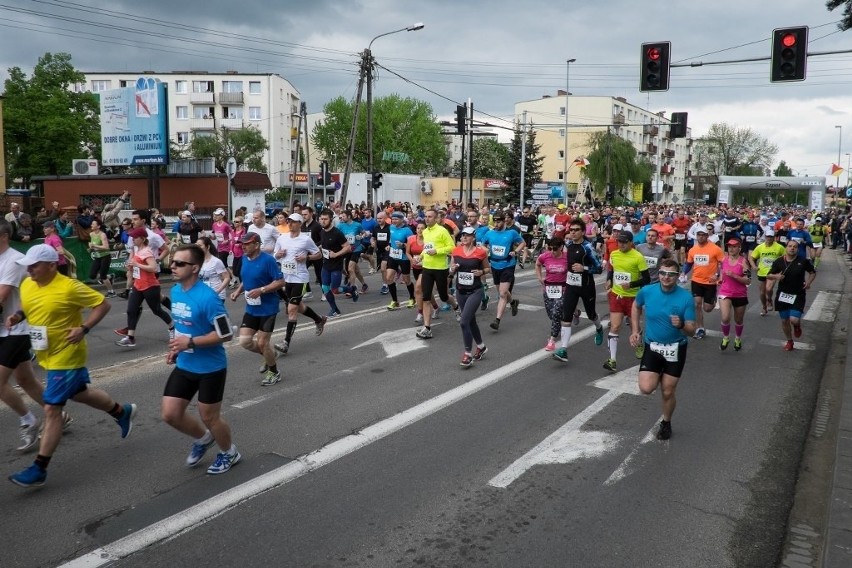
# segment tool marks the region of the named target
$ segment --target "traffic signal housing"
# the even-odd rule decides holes
[[[667,91],[669,87],[671,42],[642,43],[640,78],[640,91],[644,92],[655,91]]]
[[[789,28],[780,28],[773,30],[772,38],[771,71],[770,82],[782,82],[801,81],[805,79],[806,73],[808,34],[809,27],[805,26],[800,26]]]
[[[320,162],[320,169],[319,182],[322,186],[326,186],[330,185],[331,181],[331,176],[329,170],[327,161],[324,160]]]
[[[379,172],[374,171],[372,174],[372,178],[371,185],[372,189],[378,189],[382,186],[382,182],[383,174]]]
[[[457,133],[460,135],[464,135],[466,132],[467,108],[467,105],[457,105],[456,116]]]

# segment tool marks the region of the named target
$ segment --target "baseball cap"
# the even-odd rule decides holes
[[[257,233],[251,232],[247,232],[242,236],[240,240],[242,244],[255,243],[260,243],[261,241],[260,237]]]
[[[191,216],[192,214],[189,210],[185,210],[181,212],[182,217],[183,216]]]
[[[556,207],[561,210],[566,209],[566,205],[561,203]]]
[[[623,230],[623,225],[619,223],[618,223],[613,226],[613,231],[619,231]]]
[[[461,234],[475,235],[476,232],[475,228],[471,227],[464,227],[461,232]]]
[[[617,242],[624,243],[628,242],[632,242],[632,236],[629,232],[623,231],[619,231],[615,238],[616,238]]]
[[[58,262],[58,253],[51,245],[40,244],[32,247],[28,250],[25,256],[15,261],[22,266],[30,266],[39,262]]]
[[[775,235],[775,231],[772,229],[769,228],[764,231],[764,236],[769,236],[774,237]]]
[[[225,213],[224,209],[220,208],[217,208],[213,213],[213,215],[225,215]]]
[[[297,213],[293,213],[288,216],[288,220],[295,221],[300,223],[304,223],[304,219],[302,215]]]
[[[696,234],[709,234],[707,228],[702,226],[696,229]]]
[[[729,245],[739,245],[740,243],[739,239],[733,238],[732,238],[728,240],[726,244]]]
[[[138,227],[133,229],[126,234],[132,238],[147,237],[147,230],[142,227]]]

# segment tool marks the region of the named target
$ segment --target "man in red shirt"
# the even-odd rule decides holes
[[[559,204],[557,207],[557,212],[554,218],[554,236],[564,240],[570,222],[572,217],[566,209],[565,204]]]
[[[672,222],[672,226],[674,230],[674,247],[679,263],[682,265],[688,248],[688,240],[687,233],[693,223],[691,219],[687,216],[683,210],[679,210]]]

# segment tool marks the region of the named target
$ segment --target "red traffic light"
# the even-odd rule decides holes
[[[781,42],[784,47],[791,47],[795,45],[797,41],[797,36],[793,33],[788,33],[783,36]]]
[[[661,48],[657,47],[652,47],[647,50],[647,57],[652,60],[659,60],[662,54]]]

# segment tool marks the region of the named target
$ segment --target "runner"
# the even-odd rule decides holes
[[[343,274],[345,268],[344,261],[351,248],[344,234],[337,228],[333,226],[332,211],[327,209],[320,213],[320,223],[322,230],[320,237],[321,244],[320,248],[323,260],[323,264],[321,274],[322,290],[330,308],[327,318],[339,317],[341,313],[336,303],[334,296],[335,291],[341,289]],[[356,286],[352,285],[346,288],[352,295],[352,301],[357,302],[359,297]]]
[[[265,361],[259,371],[264,375],[260,386],[271,386],[282,380],[276,364],[276,355],[271,345],[271,336],[275,326],[276,317],[279,311],[279,299],[277,291],[286,285],[279,266],[272,255],[261,251],[261,236],[256,232],[247,232],[241,240],[244,253],[240,285],[230,295],[230,300],[235,302],[244,293],[246,303],[245,312],[240,329],[240,346],[247,350],[261,355]]]
[[[213,213],[212,233],[216,246],[216,255],[229,273],[229,283],[233,278],[233,274],[228,267],[228,261],[232,251],[233,241],[234,240],[232,227],[225,219],[225,211],[221,208],[217,208]]]
[[[433,289],[436,288],[441,301],[453,303],[458,321],[461,317],[456,300],[448,294],[449,256],[455,247],[454,239],[445,228],[438,224],[438,213],[433,209],[428,209],[425,214],[426,227],[423,232],[423,252],[421,256],[422,270],[422,297],[420,303],[420,309],[423,314],[423,327],[417,331],[416,336],[421,339],[432,339],[431,325],[432,317],[432,311],[426,309],[427,303],[431,302]]]
[[[810,255],[814,268],[818,268],[821,261],[822,252],[830,234],[830,230],[823,223],[823,219],[821,216],[817,216],[814,221],[814,225],[809,228],[809,232],[811,237],[812,242],[811,255]]]
[[[532,214],[529,206],[525,206],[522,211],[515,224],[518,228],[525,244],[521,259],[518,264],[519,268],[523,270],[524,266],[527,262],[533,235],[537,225],[537,218]]]
[[[212,289],[224,304],[225,298],[225,291],[229,284],[230,278],[230,273],[223,262],[217,254],[217,246],[211,238],[202,235],[195,243],[202,251],[204,255],[203,261],[197,274],[197,278],[204,284]]]
[[[775,241],[775,233],[773,229],[769,228],[764,230],[764,242],[758,245],[748,258],[753,272],[757,274],[758,281],[759,297],[761,302],[762,308],[760,315],[765,316],[772,308],[771,297],[772,283],[767,278],[773,263],[785,253],[785,247]]]
[[[106,286],[107,289],[106,298],[111,298],[116,296],[113,286],[113,275],[109,273],[111,258],[111,248],[108,236],[101,228],[101,224],[97,220],[93,220],[91,226],[88,247],[92,261],[89,273],[89,279]]]
[[[423,313],[420,307],[423,303],[422,290],[422,252],[424,247],[423,236],[423,232],[427,226],[422,221],[417,223],[415,230],[415,234],[408,238],[406,246],[406,254],[411,260],[411,268],[414,279],[415,301],[418,308],[415,323],[419,324],[423,322]],[[439,310],[439,306],[433,299],[429,299],[433,310],[433,319],[438,319]]]
[[[252,214],[252,222],[246,229],[246,233],[254,233],[260,236],[262,244],[261,251],[269,254],[273,253],[275,244],[280,233],[273,225],[267,223],[265,213],[262,209],[255,209]]]
[[[681,265],[684,261],[688,247],[687,232],[692,225],[691,221],[685,214],[684,210],[678,210],[676,217],[671,223],[675,231],[674,238],[674,249],[677,259]]]
[[[340,220],[337,227],[343,234],[350,246],[350,251],[345,257],[343,263],[343,269],[347,277],[346,281],[355,287],[356,281],[361,283],[361,293],[367,293],[368,286],[365,282],[358,265],[361,254],[364,249],[362,242],[365,232],[360,222],[354,220],[350,211],[342,211],[339,216]]]
[[[380,294],[385,295],[389,293],[389,287],[386,278],[388,255],[388,248],[390,240],[390,228],[386,213],[380,212],[376,217],[378,225],[373,229],[371,243],[376,253],[376,261],[377,267],[382,279],[382,286],[380,290]]]
[[[639,291],[632,307],[631,317],[632,333],[630,337],[631,345],[635,348],[644,341],[645,345],[639,371],[638,386],[643,394],[649,395],[661,386],[663,415],[656,437],[661,440],[668,440],[672,435],[671,421],[676,405],[675,391],[686,361],[687,337],[695,331],[695,306],[688,291],[676,285],[680,267],[674,259],[665,259],[660,262],[659,283],[644,287]],[[644,339],[638,325],[644,311],[645,319]]]
[[[739,352],[742,348],[742,335],[744,328],[744,317],[748,303],[748,286],[751,282],[751,270],[747,258],[740,255],[741,243],[738,239],[732,238],[726,242],[727,252],[722,262],[720,273],[721,279],[719,287],[719,299],[721,315],[721,326],[722,338],[720,346],[720,350],[726,350],[730,342],[731,314],[733,310],[735,324],[734,350]]]
[[[195,467],[214,443],[221,449],[214,462],[206,471],[212,475],[225,473],[242,458],[232,440],[230,426],[220,417],[227,372],[227,358],[223,343],[232,339],[233,331],[223,303],[214,290],[200,282],[199,270],[205,262],[205,256],[200,247],[183,245],[178,247],[171,260],[171,269],[177,284],[170,288],[176,323],[176,335],[170,342],[166,363],[175,365],[165,386],[161,406],[162,419],[170,426],[194,439],[185,463],[189,467]],[[187,414],[188,406],[197,393],[198,399],[198,411],[201,421]]]
[[[562,329],[562,308],[565,288],[567,284],[568,260],[564,250],[563,240],[553,237],[547,241],[547,250],[540,255],[536,261],[535,269],[537,278],[542,287],[544,306],[550,322],[550,334],[544,349],[549,352],[554,351]]]
[[[243,252],[241,240],[246,231],[244,224],[243,217],[238,216],[234,218],[234,226],[232,236],[232,253],[233,257],[232,270],[233,278],[228,289],[235,289],[241,280],[241,272]]]
[[[704,326],[704,312],[709,313],[714,310],[717,299],[717,290],[721,263],[724,259],[724,251],[714,243],[708,241],[709,228],[699,228],[696,232],[696,244],[687,252],[687,262],[684,266],[680,281],[686,282],[688,273],[694,268],[692,278],[691,289],[695,304],[697,327],[693,338],[702,339],[707,335]]]
[[[135,404],[117,404],[105,391],[89,387],[90,379],[86,365],[87,353],[85,336],[109,311],[110,305],[103,295],[82,283],[57,273],[58,255],[52,247],[43,244],[31,247],[25,256],[15,262],[27,268],[30,278],[23,280],[20,287],[21,309],[6,318],[6,326],[12,329],[26,319],[29,326],[31,342],[40,364],[47,372],[44,399],[45,424],[37,457],[31,466],[9,477],[10,481],[22,487],[43,486],[47,476],[47,468],[60,441],[64,420],[62,410],[69,399],[108,413],[120,427],[122,439],[131,433],[137,408]],[[89,310],[84,323],[82,313],[84,309]]]
[[[392,301],[386,308],[390,311],[399,309],[400,305],[398,300],[397,287],[395,277],[397,273],[401,274],[402,281],[405,285],[409,295],[409,300],[406,305],[407,308],[414,308],[416,303],[414,286],[411,281],[411,263],[406,253],[406,247],[408,240],[413,234],[410,228],[406,225],[405,216],[402,212],[394,212],[391,216],[391,225],[389,235],[389,240],[387,268],[385,275],[385,281],[389,283],[388,286]]]
[[[801,318],[804,311],[806,300],[806,293],[816,276],[816,272],[810,260],[801,258],[798,254],[798,250],[801,245],[796,241],[791,239],[785,248],[785,254],[774,262],[767,277],[770,282],[770,293],[773,286],[778,286],[775,298],[775,308],[781,318],[782,328],[786,341],[783,349],[791,352],[794,348],[793,337],[798,338],[802,336]]]
[[[507,225],[512,223],[513,219],[510,212],[494,218],[495,227],[485,234],[483,244],[489,249],[489,262],[494,283],[498,290],[499,296],[496,318],[489,326],[494,330],[498,330],[507,305],[510,306],[512,316],[516,316],[518,312],[519,300],[511,298],[515,280],[515,269],[517,256],[525,247],[522,236],[516,231],[507,229]]]
[[[449,273],[457,275],[457,286],[456,297],[458,309],[461,313],[460,325],[462,330],[464,350],[460,365],[465,368],[470,367],[474,361],[480,361],[488,350],[483,340],[476,319],[476,313],[479,309],[482,300],[481,296],[483,292],[481,279],[489,270],[486,250],[475,245],[475,229],[471,227],[464,227],[461,232],[461,244],[455,247],[452,252],[452,262]],[[472,350],[475,342],[476,350]]]
[[[650,283],[650,274],[644,257],[633,246],[631,233],[627,231],[619,231],[614,234],[619,247],[610,254],[610,266],[608,270],[606,281],[610,314],[610,330],[608,336],[609,357],[604,364],[604,368],[610,371],[617,371],[616,357],[619,333],[625,317],[630,317],[634,300],[641,287]]]

